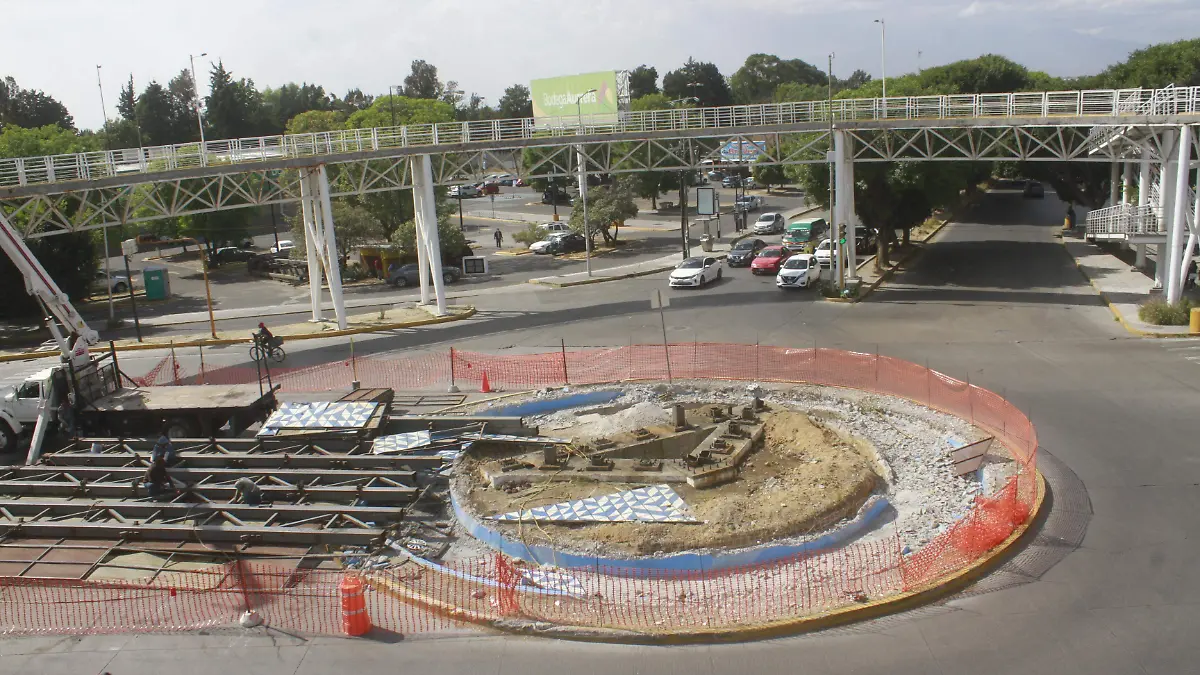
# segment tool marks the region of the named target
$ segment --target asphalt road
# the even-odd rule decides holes
[[[357,641],[333,639],[306,640],[286,635],[137,636],[0,640],[0,672],[157,672],[165,667],[190,672],[322,673],[349,668],[359,673],[393,673],[399,663],[448,673],[560,673],[565,669],[599,673],[1001,673],[1108,674],[1193,672],[1200,587],[1199,460],[1195,451],[1195,412],[1200,404],[1200,367],[1193,358],[1198,342],[1136,340],[1120,329],[1054,237],[1063,208],[1054,199],[1027,201],[1014,194],[992,194],[963,223],[953,224],[895,283],[857,306],[818,302],[805,293],[782,293],[740,272],[708,290],[673,292],[666,318],[671,339],[744,342],[794,346],[834,346],[907,358],[1003,394],[1031,415],[1041,439],[1041,465],[1052,487],[1049,517],[1030,544],[996,573],[949,601],[876,621],[805,636],[747,644],[668,648],[624,647],[478,634]],[[649,292],[664,287],[666,275],[556,291],[538,289],[479,298],[480,315],[469,321],[363,339],[356,349],[396,355],[446,347],[513,352],[572,347],[661,341],[658,312],[649,311]],[[341,358],[345,348],[333,340],[312,342],[288,356],[298,365]]]

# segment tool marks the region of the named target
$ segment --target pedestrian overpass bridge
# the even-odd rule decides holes
[[[764,150],[752,159],[767,164],[834,163],[836,179],[834,219],[854,227],[853,168],[856,163],[895,161],[1010,161],[1101,162],[1113,165],[1113,208],[1128,209],[1117,201],[1120,165],[1125,163],[1126,195],[1130,194],[1130,165],[1147,175],[1143,185],[1163,185],[1163,175],[1174,181],[1154,194],[1172,193],[1170,215],[1153,208],[1156,229],[1170,232],[1176,205],[1186,202],[1188,171],[1171,170],[1181,164],[1190,168],[1200,110],[1200,87],[1170,87],[1162,89],[1140,89],[1009,93],[848,99],[622,113],[618,115],[470,121],[222,140],[56,156],[0,159],[0,214],[27,238],[231,209],[300,202],[306,230],[315,319],[319,314],[319,280],[324,269],[339,319],[343,318],[329,198],[413,189],[422,271],[431,274],[440,310],[444,305],[437,243],[434,187],[482,175],[486,166],[505,167],[524,178],[695,169],[707,160],[720,160],[725,145],[755,143]],[[1096,229],[1128,227],[1129,218],[1116,212],[1095,214]],[[1180,218],[1194,234],[1197,218]],[[423,298],[428,302],[428,284],[422,283]],[[1181,234],[1173,246],[1184,249]]]

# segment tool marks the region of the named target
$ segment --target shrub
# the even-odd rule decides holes
[[[1139,307],[1138,315],[1141,320],[1152,325],[1169,326],[1180,326],[1189,324],[1190,310],[1195,306],[1190,299],[1185,298],[1176,303],[1168,303],[1165,299],[1155,298],[1144,303]]]
[[[517,242],[528,246],[545,238],[545,232],[536,224],[531,223],[521,230],[513,235],[513,239]]]

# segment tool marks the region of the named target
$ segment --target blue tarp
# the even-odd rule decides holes
[[[537,400],[479,412],[478,416],[500,416],[519,417],[543,415],[572,408],[597,405],[611,402],[622,396],[624,392],[617,390],[586,392],[559,398]]]

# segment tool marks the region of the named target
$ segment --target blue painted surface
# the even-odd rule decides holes
[[[531,401],[509,406],[479,412],[478,416],[503,416],[518,417],[544,415],[571,408],[598,405],[611,402],[622,396],[624,392],[617,390],[578,393],[560,398]]]
[[[814,540],[800,544],[771,546],[727,554],[681,554],[655,558],[622,559],[586,556],[559,551],[548,547],[510,540],[497,531],[487,527],[465,511],[452,491],[451,498],[456,518],[472,536],[508,556],[540,564],[550,564],[563,568],[587,568],[600,566],[624,570],[712,571],[771,562],[797,555],[835,548],[865,531],[891,505],[886,498],[879,498],[858,518],[839,529]]]

